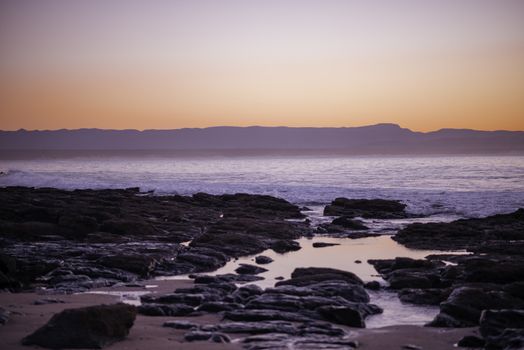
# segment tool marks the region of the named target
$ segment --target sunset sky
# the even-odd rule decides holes
[[[374,0],[369,1],[303,0],[142,0],[0,0],[0,129],[116,128],[159,129],[224,125],[355,126],[387,122],[396,123],[414,130],[426,131],[449,127],[458,128],[524,130],[524,0]]]

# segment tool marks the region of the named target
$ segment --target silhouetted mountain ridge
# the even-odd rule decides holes
[[[466,129],[443,129],[431,132],[415,132],[395,124],[379,124],[371,126],[331,128],[299,127],[263,127],[259,126],[243,127],[222,126],[205,128],[190,128],[167,130],[115,130],[93,129],[26,131],[28,130],[0,131],[0,149],[6,150],[212,150],[238,149],[245,150],[335,150],[358,154],[447,154],[470,153],[524,153],[524,131],[481,131]]]

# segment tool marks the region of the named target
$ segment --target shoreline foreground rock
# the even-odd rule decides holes
[[[197,273],[213,271],[226,264],[230,259],[258,253],[270,248],[279,253],[301,249],[296,240],[310,232],[309,224],[301,220],[304,216],[299,207],[279,198],[261,195],[238,194],[230,195],[213,195],[198,193],[191,196],[161,196],[141,192],[136,188],[117,190],[78,190],[70,191],[46,188],[6,187],[0,189],[0,198],[3,214],[0,220],[0,248],[0,289],[19,290],[33,286],[42,286],[66,293],[79,292],[94,288],[159,276]]]
[[[136,308],[130,305],[119,303],[121,304],[92,306],[83,308],[71,309],[67,309],[55,315],[43,326],[22,340],[22,345],[37,345],[46,348],[54,349],[67,348],[87,348],[100,349],[113,343],[124,339],[129,333],[130,328],[133,326],[136,315]]]
[[[431,255],[424,260],[417,260],[399,257],[389,260],[373,260],[369,261],[389,283],[389,289],[397,291],[402,301],[417,304],[439,305],[441,311],[427,326],[440,327],[471,327],[480,326],[497,323],[498,330],[495,339],[490,333],[482,332],[489,349],[524,348],[524,326],[522,322],[522,313],[524,309],[524,231],[524,209],[519,209],[513,213],[495,215],[485,218],[463,219],[447,223],[417,223],[409,225],[391,238],[410,248],[421,249],[438,249],[448,251],[465,250],[466,254],[458,254],[448,253]],[[472,338],[464,339],[464,343],[479,342]]]

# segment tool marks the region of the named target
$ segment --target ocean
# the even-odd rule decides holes
[[[524,206],[524,156],[451,156],[409,157],[353,156],[321,154],[310,154],[305,151],[292,154],[242,151],[207,152],[203,151],[114,151],[10,152],[0,154],[0,186],[14,186],[55,187],[64,189],[140,187],[141,191],[153,191],[157,194],[177,194],[188,195],[198,192],[205,192],[214,194],[242,192],[273,195],[303,205],[323,205],[337,197],[398,199],[406,203],[410,212],[431,215],[450,215],[464,217],[475,217],[508,212]]]

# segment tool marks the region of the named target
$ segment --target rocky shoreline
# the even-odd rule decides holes
[[[378,283],[366,283],[349,271],[312,267],[296,268],[290,279],[278,281],[273,288],[262,289],[254,284],[240,285],[263,278],[257,275],[271,267],[271,257],[256,256],[256,265],[241,265],[234,274],[212,276],[203,274],[217,269],[233,259],[258,254],[269,248],[281,254],[301,249],[296,239],[317,234],[331,234],[356,239],[372,235],[361,219],[399,219],[416,217],[405,211],[406,206],[398,201],[337,198],[324,209],[324,215],[334,216],[331,222],[314,227],[297,206],[284,200],[268,196],[243,194],[226,195],[158,196],[135,189],[66,191],[49,188],[8,187],[0,189],[0,200],[3,204],[0,222],[0,289],[16,292],[32,290],[70,294],[97,288],[140,285],[140,281],[154,277],[192,274],[194,283],[191,287],[144,295],[135,311],[144,317],[175,318],[164,323],[165,327],[182,330],[184,341],[239,342],[247,349],[302,348],[351,349],[359,346],[348,328],[364,328],[366,317],[382,312],[381,308],[372,304],[366,289],[382,289]],[[440,305],[440,313],[428,326],[449,328],[480,327],[480,336],[466,336],[459,344],[497,349],[524,347],[524,256],[521,249],[524,242],[524,210],[520,209],[514,213],[479,219],[460,220],[449,223],[414,223],[402,229],[391,238],[410,248],[448,251],[462,249],[469,254],[434,255],[420,261],[400,256],[395,259],[369,261],[388,283],[386,288],[395,291],[403,302],[424,305]],[[219,316],[220,322],[195,325],[191,320],[210,314]]]

